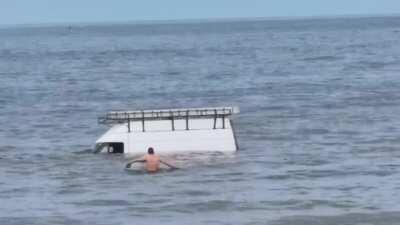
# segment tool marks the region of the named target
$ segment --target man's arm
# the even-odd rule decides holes
[[[127,163],[125,168],[130,168],[133,163],[140,162],[146,162],[146,159],[142,158],[134,160],[133,160]]]
[[[161,160],[160,159],[160,163],[164,164],[173,169],[179,169],[179,168],[165,162]]]

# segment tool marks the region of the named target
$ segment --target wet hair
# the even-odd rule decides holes
[[[148,154],[154,154],[154,149],[151,147],[149,147],[148,150]]]

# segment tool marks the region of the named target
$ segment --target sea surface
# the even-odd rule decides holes
[[[373,18],[348,18],[277,20],[187,21],[157,24],[87,24],[3,27],[0,32],[0,225],[30,224],[47,225],[193,224],[333,225],[400,225],[400,17],[377,17]],[[164,157],[182,169],[155,174],[135,173],[123,169],[127,158],[121,155],[92,154],[94,142],[108,128],[97,123],[97,117],[111,110],[219,106],[240,106],[241,113],[234,117],[240,150],[236,153],[227,155],[219,153],[171,155]]]

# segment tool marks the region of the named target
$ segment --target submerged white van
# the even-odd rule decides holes
[[[233,152],[238,150],[238,144],[235,135],[232,120],[233,115],[239,113],[238,107],[217,107],[215,108],[197,108],[150,110],[126,111],[115,111],[109,112],[104,116],[98,118],[99,123],[111,126],[111,128],[96,141],[96,145],[95,152],[138,154],[145,154],[148,147],[153,147],[158,154],[169,153],[192,152],[207,152],[211,151],[226,152]]]

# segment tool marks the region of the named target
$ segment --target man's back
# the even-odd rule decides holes
[[[158,155],[154,154],[147,154],[146,156],[145,154],[144,160],[146,161],[145,163],[145,167],[148,172],[154,172],[158,171],[160,163],[160,157]]]
[[[144,162],[145,164],[145,169],[149,172],[156,172],[160,169],[159,168],[160,163],[162,163],[165,165],[166,165],[172,169],[177,169],[177,167],[171,165],[163,161],[161,161],[160,157],[156,154],[154,153],[154,149],[150,147],[148,149],[148,154],[143,156],[141,159],[130,161],[126,166],[126,168],[130,168],[132,164],[132,163],[139,162]]]

